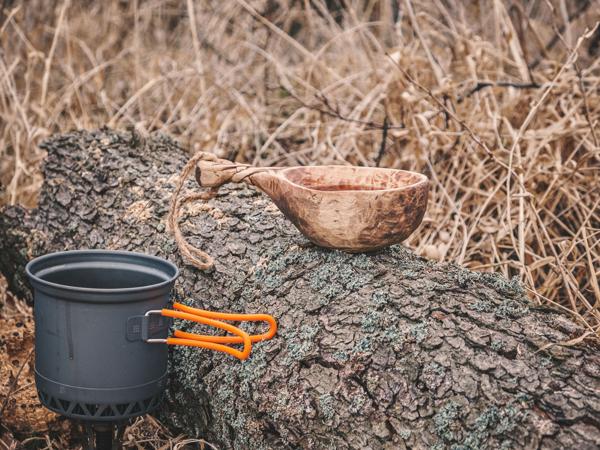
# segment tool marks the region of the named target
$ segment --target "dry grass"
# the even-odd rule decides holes
[[[521,279],[536,302],[566,308],[588,327],[588,334],[600,334],[600,288],[597,281],[600,268],[600,32],[590,33],[600,18],[600,0],[496,0],[358,1],[326,1],[274,0],[93,2],[32,0],[25,2],[3,0],[0,23],[0,203],[34,204],[41,180],[38,167],[43,155],[36,145],[50,134],[75,128],[134,127],[141,133],[160,130],[173,135],[192,150],[205,149],[233,159],[261,165],[336,164],[380,165],[422,171],[433,180],[429,209],[421,230],[409,239],[408,245],[430,258],[457,262],[478,270],[492,270]],[[174,447],[160,427],[137,421],[131,430],[132,445],[149,432],[154,443]]]
[[[74,128],[134,127],[143,133],[160,129],[178,138],[183,144],[258,165],[335,164],[383,165],[426,172],[433,181],[429,210],[422,227],[407,244],[428,257],[520,277],[536,302],[566,308],[594,334],[600,334],[600,129],[600,31],[592,32],[600,17],[600,0],[427,0],[373,1],[277,0],[84,2],[52,1],[5,2],[0,22],[0,179],[4,187],[0,202],[33,204],[41,182],[38,167],[43,155],[35,146],[49,134]]]
[[[496,270],[522,279],[538,302],[564,305],[596,332],[599,324],[600,156],[598,123],[600,115],[600,33],[589,33],[600,17],[600,1],[472,1],[430,0],[426,2],[401,1],[396,12],[391,2],[355,1],[340,9],[337,1],[203,2],[53,2],[40,1],[25,4],[8,2],[4,8],[0,31],[0,135],[2,202],[33,204],[41,181],[37,168],[43,155],[35,146],[49,134],[74,128],[93,128],[103,125],[167,131],[192,149],[207,149],[235,159],[261,165],[348,163],[406,168],[427,173],[433,180],[431,203],[423,228],[408,241],[409,246],[434,259],[455,261],[479,270]]]

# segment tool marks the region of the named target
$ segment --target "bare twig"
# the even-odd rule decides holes
[[[520,83],[501,81],[494,82],[490,81],[479,81],[470,91],[462,97],[459,97],[457,100],[460,104],[464,99],[469,97],[483,89],[489,87],[511,87],[517,89],[538,89],[542,87],[542,85],[534,82],[530,83]]]
[[[381,160],[385,152],[386,147],[386,143],[388,131],[388,116],[386,115],[384,119],[383,127],[382,132],[382,137],[380,147],[377,155],[375,161],[375,166],[378,167],[380,166]]]
[[[483,149],[488,156],[506,169],[511,170],[503,161],[501,161],[497,158],[490,149],[472,130],[467,124],[452,111],[439,99],[430,90],[419,83],[406,71],[401,67],[388,55],[388,56],[397,69],[415,86],[430,97],[442,110],[462,127],[476,144]]]
[[[342,114],[338,107],[332,105],[330,100],[322,93],[316,94],[315,97],[320,101],[321,105],[313,105],[305,103],[301,98],[292,93],[288,93],[292,97],[305,108],[319,112],[333,118],[346,122],[358,124],[365,126],[367,130],[384,130],[385,127],[387,130],[394,129],[404,129],[405,125],[390,125],[386,123],[387,117],[384,119],[384,123],[379,123],[372,121],[367,121],[358,119],[350,118]]]

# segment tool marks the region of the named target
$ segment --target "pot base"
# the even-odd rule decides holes
[[[167,373],[157,380],[142,385],[118,389],[100,389],[76,387],[58,383],[43,376],[36,372],[35,376],[38,396],[42,404],[49,409],[63,416],[74,419],[97,422],[116,422],[126,420],[130,418],[146,414],[157,408],[161,403],[166,383]]]

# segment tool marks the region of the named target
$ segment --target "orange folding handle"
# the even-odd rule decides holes
[[[201,335],[175,330],[172,337],[166,338],[166,343],[170,345],[179,345],[199,347],[227,353],[241,360],[247,359],[251,351],[252,343],[258,342],[272,338],[277,332],[277,323],[272,316],[265,314],[241,314],[216,312],[194,308],[175,302],[172,307],[176,310],[164,309],[160,310],[160,315],[192,321],[227,331],[236,336],[219,336]],[[239,328],[222,321],[263,321],[269,324],[269,330],[263,334],[255,335],[250,335]],[[241,351],[224,344],[244,344]]]

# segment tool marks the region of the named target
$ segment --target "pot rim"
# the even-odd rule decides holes
[[[48,288],[76,293],[103,294],[130,294],[148,291],[161,288],[172,285],[180,273],[178,267],[171,262],[163,258],[138,252],[118,250],[92,249],[80,249],[78,250],[73,250],[53,252],[38,257],[28,262],[25,268],[26,273],[30,281],[43,287]],[[164,267],[172,270],[172,276],[166,270],[162,271],[166,274],[171,276],[167,279],[158,283],[126,288],[93,288],[74,286],[47,281],[37,275],[36,266],[53,259],[58,259],[56,266],[65,265],[60,263],[60,258],[69,256],[86,255],[101,255],[125,258],[131,258],[133,263],[138,260],[152,261],[158,263]],[[89,262],[95,262],[91,258]]]

